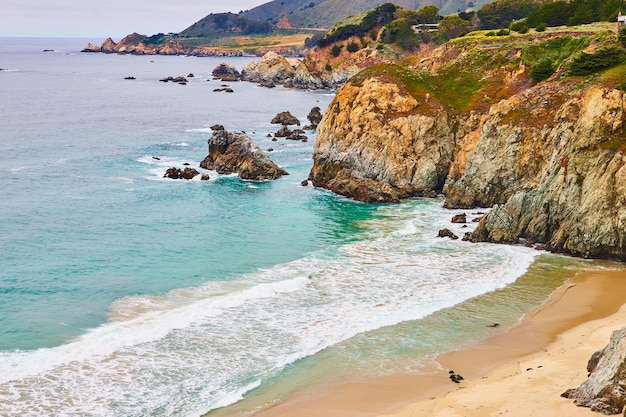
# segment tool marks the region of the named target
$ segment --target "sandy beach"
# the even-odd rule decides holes
[[[473,417],[498,416],[551,417],[559,415],[578,416],[595,416],[600,415],[585,408],[576,407],[572,401],[559,396],[567,389],[577,386],[587,378],[586,365],[592,353],[607,345],[611,332],[626,325],[626,268],[618,270],[600,270],[581,273],[554,292],[546,303],[526,315],[520,324],[506,331],[496,331],[493,337],[477,345],[439,356],[426,375],[401,375],[326,386],[296,395],[291,399],[259,412],[254,416],[316,416],[335,417],[375,416],[398,417],[420,416]],[[464,376],[464,380],[457,384],[449,380],[449,369]]]

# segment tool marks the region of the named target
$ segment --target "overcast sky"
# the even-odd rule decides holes
[[[230,11],[236,13],[268,2],[269,0],[86,0],[0,0],[0,36],[51,37],[70,37],[101,38],[112,37],[115,41],[132,32],[148,35],[164,32],[179,32],[210,13],[226,12]]]

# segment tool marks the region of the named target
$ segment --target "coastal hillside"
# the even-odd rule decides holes
[[[348,2],[341,0],[275,0],[244,12],[243,15],[251,19],[264,20],[276,23],[286,16],[292,26],[305,28],[330,28],[338,22],[350,16],[355,15],[374,8],[382,4],[380,0],[356,0]],[[394,4],[403,8],[416,10],[428,5],[433,5],[442,11],[442,15],[460,12],[472,8],[477,9],[491,1],[489,0],[394,0]]]
[[[617,38],[614,24],[596,24],[567,28],[552,28],[544,32],[529,31],[524,33],[481,31],[448,42],[430,52],[398,61],[371,66],[349,80],[328,108],[319,127],[310,179],[316,185],[359,200],[375,202],[393,202],[403,198],[444,193],[448,208],[495,207],[481,221],[475,233],[465,238],[474,241],[517,242],[521,239],[550,249],[587,257],[626,259],[626,144],[625,120],[626,52]]]

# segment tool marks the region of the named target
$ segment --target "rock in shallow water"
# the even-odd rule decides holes
[[[284,175],[288,175],[287,171],[276,165],[244,132],[231,132],[226,130],[220,125],[215,125],[216,129],[213,129],[213,135],[209,138],[208,143],[209,153],[200,165],[203,168],[216,171],[221,174],[226,174],[237,173],[240,178],[254,180],[266,180],[277,179]]]
[[[180,168],[173,167],[168,169],[164,175],[164,178],[178,179],[191,180],[196,176],[200,174],[196,169],[188,167],[181,170]]]

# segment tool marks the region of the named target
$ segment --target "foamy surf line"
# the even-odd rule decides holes
[[[381,217],[366,223],[372,234],[365,240],[329,250],[289,263],[262,270],[230,282],[210,283],[200,288],[175,290],[163,296],[125,298],[116,303],[111,316],[122,319],[104,325],[63,346],[30,352],[4,353],[0,356],[0,414],[40,415],[45,414],[113,416],[155,415],[172,416],[195,415],[236,402],[247,392],[269,378],[277,376],[285,366],[362,333],[410,320],[418,320],[434,312],[511,283],[525,272],[537,253],[533,250],[508,246],[476,245],[433,238],[437,228],[449,222],[449,213],[428,204],[424,207],[401,206],[381,209]]]

